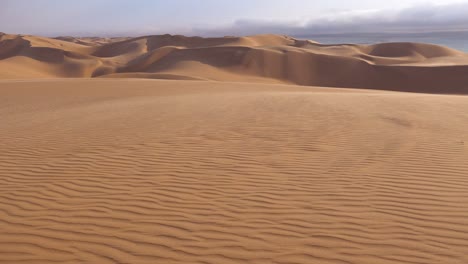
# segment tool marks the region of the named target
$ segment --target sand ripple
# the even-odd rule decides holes
[[[141,81],[71,81],[0,82],[0,263],[328,263],[332,264],[391,263],[468,263],[468,165],[467,128],[468,98],[464,97],[275,86],[201,82]]]

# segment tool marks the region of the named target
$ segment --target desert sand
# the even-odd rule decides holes
[[[342,45],[327,46],[282,36],[207,39],[176,36],[155,36],[132,39],[67,38],[55,39],[4,34],[0,38],[0,169],[0,263],[311,263],[342,264],[439,263],[468,264],[468,97],[464,96],[468,91],[467,54],[443,47],[410,43],[377,44],[372,46]]]
[[[387,43],[371,45],[354,45],[350,44],[326,45],[307,40],[299,40],[287,36],[273,35],[262,35],[243,37],[204,38],[167,35],[109,39],[101,38],[84,38],[60,37],[55,39],[33,36],[0,34],[0,79],[48,78],[67,77],[149,78],[162,79],[230,81],[295,84],[313,86],[378,89],[419,92],[442,93],[466,93],[468,80],[468,54],[441,46],[417,43]]]

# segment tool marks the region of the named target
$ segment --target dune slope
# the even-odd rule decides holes
[[[462,52],[435,45],[411,43],[387,43],[372,45],[324,45],[311,41],[276,35],[262,35],[243,37],[204,38],[166,35],[108,39],[102,38],[83,38],[63,37],[51,39],[41,37],[3,34],[0,38],[0,79],[45,78],[68,77],[150,78],[228,81],[242,81],[268,83],[285,83],[315,86],[380,89],[419,92],[442,93],[468,93],[468,55]]]
[[[468,164],[466,158],[468,154],[468,98],[463,96],[435,95],[274,85],[187,81],[79,79],[45,81],[0,81],[0,263],[319,263],[336,264],[443,263],[468,264]]]

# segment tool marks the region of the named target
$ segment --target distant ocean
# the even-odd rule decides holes
[[[468,32],[443,32],[441,33],[406,34],[356,34],[322,35],[296,36],[299,38],[312,40],[324,44],[373,44],[387,42],[414,42],[434,44],[446,46],[452,48],[466,52],[468,52]]]

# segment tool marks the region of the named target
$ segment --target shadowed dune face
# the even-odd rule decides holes
[[[410,58],[415,57],[415,59],[427,59],[437,57],[449,57],[453,56],[462,55],[462,53],[457,51],[453,50],[440,46],[424,44],[408,43],[381,43],[383,44],[372,45],[367,47],[367,51],[368,55],[379,57],[390,57],[395,58],[402,57],[406,57]],[[366,51],[366,48],[362,49]]]
[[[0,263],[277,263],[376,264],[411,263],[415,264],[468,263],[468,161],[468,98],[464,96],[435,95],[277,85],[154,80],[66,79],[68,80],[0,81]]]
[[[388,43],[372,45],[322,45],[311,41],[294,39],[289,37],[276,35],[264,35],[245,37],[204,38],[166,35],[141,37],[130,39],[126,38],[106,39],[92,38],[80,39],[69,37],[50,39],[40,37],[8,35],[0,35],[0,79],[54,77],[137,77],[159,78],[157,76],[172,76],[176,79],[188,79],[226,81],[245,81],[288,83],[315,86],[344,87],[440,93],[468,93],[468,56],[464,53],[444,47],[426,44],[408,43]]]
[[[4,59],[10,57],[15,56],[24,49],[30,47],[29,42],[25,40],[18,36],[16,37],[4,37],[7,35],[0,35],[0,59]]]

